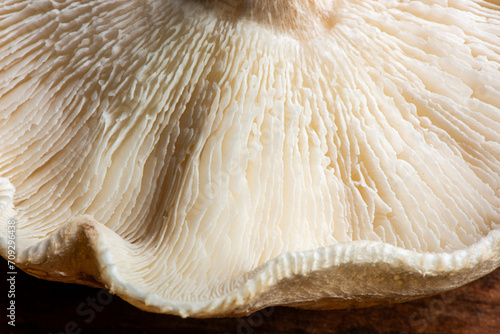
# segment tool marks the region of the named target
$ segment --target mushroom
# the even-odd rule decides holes
[[[7,225],[16,222],[16,265],[24,271],[41,278],[105,288],[143,310],[196,317],[244,315],[273,304],[317,309],[366,306],[386,302],[399,302],[452,289],[487,274],[500,265],[500,7],[493,2],[458,0],[439,1],[293,0],[132,1],[120,0],[5,0],[0,9],[0,254],[9,257]]]

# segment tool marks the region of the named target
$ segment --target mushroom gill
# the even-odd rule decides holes
[[[245,314],[273,304],[314,308],[350,307],[405,300],[454,288],[495,270],[500,263],[500,7],[490,2],[460,0],[438,1],[286,1],[79,0],[5,0],[0,11],[0,254],[8,257],[7,221],[17,221],[16,264],[28,273],[46,279],[102,286],[144,310],[199,317]]]

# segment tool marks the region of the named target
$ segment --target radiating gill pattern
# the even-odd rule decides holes
[[[223,295],[235,287],[243,274],[287,251],[302,251],[354,240],[380,241],[419,252],[446,252],[467,247],[481,239],[500,222],[500,18],[498,10],[467,1],[339,1],[335,25],[307,40],[281,30],[276,33],[252,20],[226,21],[197,3],[186,1],[4,1],[0,10],[0,174],[16,186],[15,201],[21,224],[19,232],[27,247],[48,236],[77,215],[89,215],[127,240],[127,248],[115,257],[120,274],[138,286],[166,298],[185,301],[201,300]]]

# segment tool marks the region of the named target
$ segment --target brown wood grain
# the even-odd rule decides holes
[[[352,334],[385,333],[427,333],[500,334],[500,269],[487,276],[463,287],[440,295],[401,304],[385,305],[361,309],[322,311],[301,310],[279,307],[265,309],[245,318],[201,319],[184,319],[174,316],[148,313],[139,310],[115,296],[108,302],[103,290],[78,285],[44,281],[19,272],[16,279],[16,330],[6,325],[6,318],[2,316],[0,333],[96,333],[142,333],[239,333],[243,334],[262,333],[348,333]],[[5,297],[7,292],[6,279],[3,279],[1,295]],[[6,261],[2,259],[0,263],[1,268],[6,268]],[[99,296],[106,303],[102,305],[96,302]],[[2,297],[2,310],[5,310],[5,302],[7,298]]]

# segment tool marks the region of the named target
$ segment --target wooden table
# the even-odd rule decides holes
[[[361,309],[322,311],[310,311],[279,307],[269,308],[244,318],[200,319],[184,319],[174,316],[147,313],[139,310],[115,296],[102,309],[98,306],[94,312],[90,305],[97,296],[101,290],[84,286],[44,281],[19,272],[16,281],[16,330],[6,325],[6,320],[2,315],[0,333],[90,333],[94,334],[165,333],[179,334],[194,333],[239,333],[243,334],[262,333],[291,333],[295,334],[310,333],[348,333],[352,334],[385,333],[397,334],[418,333],[463,333],[500,334],[500,268],[489,275],[464,287],[439,295],[402,304],[387,305]],[[2,279],[2,296],[7,294],[6,279]],[[6,298],[2,297],[2,310],[6,309]],[[6,268],[6,261],[2,259],[0,263],[2,268]]]

